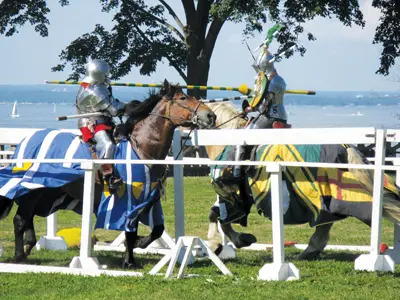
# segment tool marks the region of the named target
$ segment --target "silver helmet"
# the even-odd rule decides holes
[[[273,62],[269,62],[273,59],[274,56],[266,49],[263,49],[259,54],[257,58],[256,62],[253,66],[257,72],[263,72],[267,74],[268,74],[275,71],[275,68]]]
[[[84,80],[83,78],[83,82],[91,84],[97,84],[108,83],[109,81],[109,77],[110,69],[108,64],[102,60],[98,59],[94,59],[89,61],[86,65],[86,74]]]

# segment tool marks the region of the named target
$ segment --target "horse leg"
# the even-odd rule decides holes
[[[311,237],[308,246],[300,256],[300,259],[309,260],[315,259],[316,257],[320,255],[326,246],[328,242],[329,238],[329,234],[330,230],[333,225],[333,223],[327,223],[329,224],[324,224],[317,226],[316,227],[315,231]]]
[[[222,230],[228,237],[232,242],[236,248],[240,248],[249,246],[252,244],[257,242],[257,240],[255,236],[251,234],[240,232],[235,231],[232,226],[231,224],[221,224],[221,228]]]
[[[25,248],[25,255],[26,257],[30,255],[31,251],[36,244],[37,242],[34,228],[33,217],[26,223],[25,238],[24,242]]]
[[[235,231],[230,223],[221,224],[221,228],[224,233],[232,242],[236,248],[240,248],[249,246],[257,241],[256,237],[254,235],[246,233],[238,232]],[[223,250],[223,245],[219,242],[218,235],[219,237],[217,222],[220,216],[219,213],[219,209],[217,206],[213,206],[209,215],[209,222],[210,220],[208,236],[210,242],[211,247],[217,255]]]
[[[218,222],[219,214],[213,209],[217,206],[211,207],[211,211],[209,215],[209,228],[207,237],[209,242],[209,246],[212,251],[217,255],[218,255],[222,252],[223,248],[223,246],[221,242],[220,235],[218,231]]]
[[[136,260],[133,254],[133,250],[137,239],[137,230],[134,232],[125,232],[126,239],[125,243],[126,247],[126,249],[123,262],[123,268],[126,269],[139,269],[143,267],[136,261]]]
[[[161,237],[163,233],[165,228],[163,224],[159,225],[156,225],[153,227],[151,232],[150,235],[146,236],[137,236],[136,241],[134,245],[134,248],[139,248],[144,249],[148,247],[152,242]]]
[[[26,227],[27,221],[19,212],[19,208],[13,220],[14,225],[15,243],[15,250],[14,259],[17,263],[22,261],[26,259],[26,255],[24,251],[24,239],[23,241],[24,234]]]

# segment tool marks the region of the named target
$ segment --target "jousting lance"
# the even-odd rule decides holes
[[[204,103],[213,103],[229,101],[242,100],[248,99],[253,97],[251,96],[237,96],[235,97],[217,98],[212,99],[208,99],[200,100]]]
[[[237,91],[244,95],[248,95],[252,90],[245,84],[243,84],[238,87],[220,86],[210,86],[188,85],[179,85],[181,88],[186,89],[211,90],[220,90],[233,91]],[[135,83],[131,83],[111,82],[110,84],[113,86],[141,87],[161,88],[165,86],[162,84],[153,84]],[[286,90],[285,93],[290,94],[315,95],[315,91],[305,90]],[[46,84],[56,84],[77,85],[83,82],[73,81],[45,81]]]
[[[213,103],[231,101],[240,100],[244,100],[253,98],[252,94],[247,96],[243,96],[229,97],[222,98],[206,99],[202,99],[200,100],[204,103]],[[300,90],[296,90],[295,92],[293,91],[288,91],[291,93],[300,94],[303,92]],[[309,93],[308,95],[310,95]]]
[[[99,112],[94,112],[92,113],[88,113],[72,115],[62,116],[57,117],[58,122],[59,121],[62,121],[70,119],[75,119],[91,117],[95,117],[104,115],[103,113]]]

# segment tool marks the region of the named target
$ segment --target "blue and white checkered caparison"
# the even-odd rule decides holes
[[[0,195],[10,199],[15,199],[35,189],[44,187],[55,188],[60,187],[68,183],[76,180],[84,176],[84,171],[80,168],[80,164],[66,163],[17,163],[0,170]],[[86,144],[82,142],[79,137],[71,133],[53,129],[38,130],[32,134],[27,136],[17,147],[13,159],[91,159],[91,153]]]
[[[151,226],[163,224],[163,214],[159,197],[159,189],[156,183],[157,179],[151,180],[149,168],[144,165],[119,164],[115,168],[125,182],[115,195],[110,195],[106,184],[104,190],[98,212],[96,228],[101,228],[135,232],[137,220],[147,225]],[[66,163],[17,163],[0,170],[0,195],[13,200],[35,189],[46,187],[51,188],[57,188],[83,177],[84,173],[79,163]],[[46,129],[35,132],[24,139],[17,147],[13,158],[24,159],[91,159],[92,155],[87,145],[81,141],[79,137],[71,133],[50,129]],[[139,159],[128,141],[124,140],[116,146],[114,159]]]
[[[164,223],[164,219],[160,199],[159,187],[157,183],[157,178],[151,178],[149,166],[145,165],[118,164],[116,167],[118,174],[123,180],[123,185],[113,194],[109,193],[107,187],[105,187],[102,197],[97,216],[96,228],[100,228],[133,232],[136,231],[136,225],[137,221],[149,226],[160,225]],[[139,159],[128,141],[124,140],[117,146],[115,153],[114,159],[130,159],[135,160]]]

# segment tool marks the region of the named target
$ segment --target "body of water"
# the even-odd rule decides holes
[[[344,92],[317,92],[316,96],[295,95],[285,95],[285,102],[288,113],[289,121],[295,128],[314,127],[366,127],[389,128],[398,128],[400,124],[400,92],[374,92],[366,91]],[[59,128],[76,128],[76,120],[71,120],[59,122],[55,118],[62,115],[75,114],[74,101],[79,87],[67,85],[46,85],[0,85],[0,127]],[[149,89],[143,88],[121,87],[113,87],[114,96],[122,101],[127,102],[133,99],[143,100],[149,95]],[[223,91],[208,91],[208,98],[230,96],[235,96],[239,93]],[[19,118],[10,118],[13,104],[17,100]],[[241,101],[235,103],[240,107]]]

